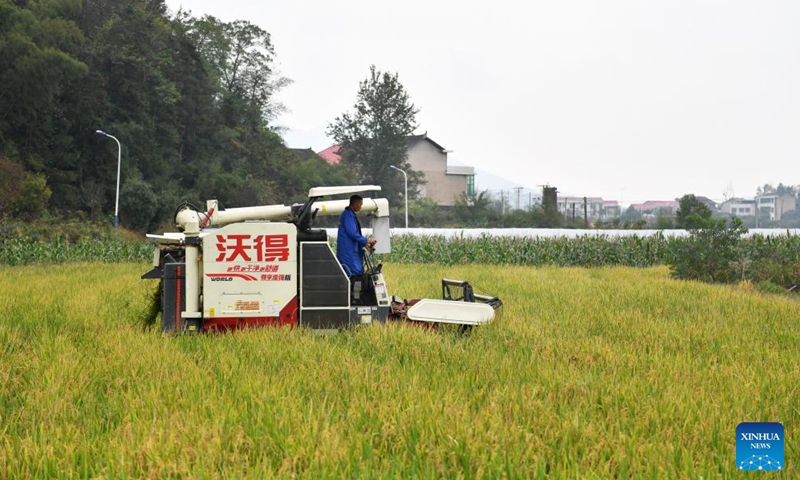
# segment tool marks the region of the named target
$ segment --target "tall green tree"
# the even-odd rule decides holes
[[[65,113],[62,98],[88,74],[88,66],[76,57],[85,38],[73,20],[81,5],[77,0],[26,2],[15,2],[0,0],[0,146],[2,153],[20,160],[27,170],[43,173],[49,177],[52,170],[67,166],[72,160],[73,149],[67,133],[71,120]]]
[[[277,73],[273,67],[275,53],[270,34],[258,26],[243,20],[223,22],[209,14],[199,19],[186,18],[187,30],[194,40],[198,50],[218,84],[220,93],[218,100],[223,111],[223,116],[227,126],[245,125],[256,129],[275,119],[284,109],[283,105],[275,100],[275,93],[290,83],[290,80]]]
[[[415,198],[418,185],[424,176],[419,172],[413,171],[407,161],[407,139],[417,127],[416,116],[418,112],[396,74],[381,72],[373,65],[367,78],[360,83],[353,111],[344,113],[328,125],[327,134],[339,144],[342,162],[352,170],[355,182],[361,184],[372,184],[382,186],[381,196],[388,199],[395,208],[401,204],[405,188],[405,180],[402,174],[391,169],[391,164],[405,171],[408,176],[408,186],[409,198]]]
[[[275,94],[282,88],[289,84],[290,80],[280,75],[273,67],[275,53],[270,34],[261,28],[246,21],[223,22],[211,15],[195,19],[179,12],[179,20],[187,35],[192,41],[215,87],[213,101],[219,120],[216,142],[220,157],[204,172],[198,172],[202,177],[200,189],[209,198],[227,199],[227,207],[286,202],[286,195],[297,193],[302,182],[292,175],[293,164],[298,159],[287,149],[271,122],[285,109],[275,98]]]
[[[780,182],[778,186],[776,189],[776,193],[779,195],[789,195],[796,196],[797,194],[797,190],[795,186],[787,185],[785,185],[781,183]]]
[[[676,227],[684,229],[696,229],[709,227],[713,224],[712,213],[708,206],[696,198],[695,194],[687,194],[679,199],[679,206],[676,212]]]

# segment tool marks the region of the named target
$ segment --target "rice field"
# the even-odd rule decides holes
[[[478,292],[497,295],[506,303],[499,319],[464,336],[453,330],[429,331],[400,324],[379,325],[326,337],[303,330],[263,329],[227,335],[169,337],[141,327],[156,282],[138,279],[148,264],[136,263],[81,263],[0,267],[0,478],[694,478],[740,478],[735,462],[735,428],[742,421],[781,421],[787,434],[785,479],[798,475],[795,433],[800,415],[800,328],[800,303],[786,297],[759,293],[745,285],[726,287],[671,280],[665,267],[570,268],[486,265],[384,264],[390,292],[410,297],[439,297],[441,277],[469,279]]]

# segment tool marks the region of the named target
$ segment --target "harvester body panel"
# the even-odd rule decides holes
[[[293,224],[273,222],[255,222],[251,223],[236,223],[223,227],[204,237],[202,243],[203,259],[203,314],[204,318],[227,317],[279,317],[281,312],[297,295],[297,276],[296,229]]]

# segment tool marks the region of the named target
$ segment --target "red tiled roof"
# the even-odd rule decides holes
[[[631,205],[634,209],[643,211],[652,210],[658,208],[677,208],[679,205],[679,203],[675,201],[648,201],[638,204],[633,204]]]
[[[341,158],[338,152],[341,145],[336,144],[316,153],[321,157],[328,163],[331,165],[335,165],[339,163]]]

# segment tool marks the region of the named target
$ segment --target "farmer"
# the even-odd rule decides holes
[[[362,209],[363,199],[360,195],[354,195],[350,197],[349,204],[341,214],[338,228],[337,241],[337,258],[343,267],[346,273],[351,277],[363,275],[364,271],[363,246],[372,249],[376,242],[375,238],[368,238],[362,235],[360,224],[356,214]]]

